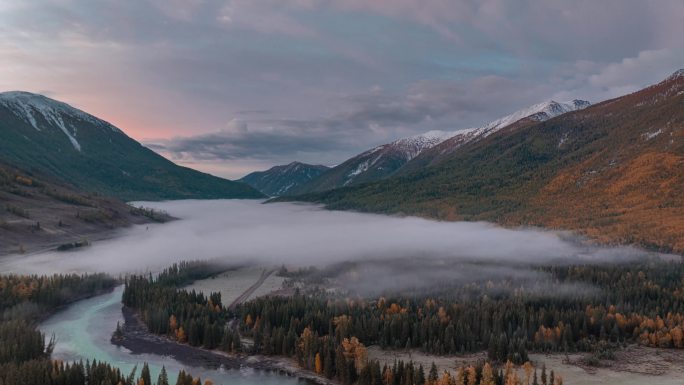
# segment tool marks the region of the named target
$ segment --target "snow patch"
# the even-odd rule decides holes
[[[106,128],[114,132],[122,133],[119,129],[108,123],[69,105],[40,95],[27,92],[17,91],[6,92],[0,93],[0,104],[6,107],[18,117],[24,120],[37,130],[41,131],[37,118],[39,115],[48,123],[59,129],[66,135],[68,139],[77,151],[81,151],[81,147],[76,138],[76,130],[73,126],[71,131],[65,126],[64,117],[68,117],[72,119],[84,121],[100,127]]]
[[[671,75],[667,78],[666,77],[665,81],[669,81],[676,80],[681,77],[684,77],[684,69],[680,69],[676,71]]]
[[[560,139],[557,147],[560,148],[561,148],[564,143],[567,142],[569,135],[569,133],[567,132],[565,133],[564,133]]]
[[[641,135],[648,141],[656,137],[662,133],[663,131],[662,129],[658,129],[658,130],[652,132],[648,132]]]
[[[590,101],[575,100],[564,102],[549,101],[533,105],[491,122],[482,127],[478,127],[461,130],[456,132],[456,135],[448,139],[451,143],[453,147],[441,151],[444,153],[474,141],[488,136],[523,119],[530,119],[541,122],[563,114],[569,112],[583,109],[591,105]],[[565,139],[561,139],[560,147],[565,141]]]

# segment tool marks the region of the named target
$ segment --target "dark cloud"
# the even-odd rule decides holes
[[[371,147],[417,131],[433,129],[456,130],[486,123],[487,117],[510,113],[516,109],[538,101],[533,86],[499,77],[492,76],[466,81],[425,81],[414,84],[405,92],[392,94],[377,89],[370,92],[341,97],[337,103],[346,107],[346,111],[326,117],[306,119],[238,119],[229,121],[227,128],[211,133],[147,143],[151,148],[170,154],[174,159],[217,160],[235,160],[243,158],[267,159],[277,163],[308,156],[317,161],[331,164],[343,161],[345,157]],[[509,98],[513,92],[518,92],[515,99]]]

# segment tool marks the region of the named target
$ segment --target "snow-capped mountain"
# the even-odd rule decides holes
[[[422,216],[450,220],[493,221],[509,226],[528,225],[570,230],[593,237],[602,243],[632,243],[669,252],[684,253],[684,161],[684,71],[679,70],[659,83],[632,93],[601,102],[579,111],[565,113],[552,119],[547,118],[569,109],[581,109],[587,103],[552,103],[528,112],[539,112],[504,126],[495,123],[496,132],[486,129],[465,131],[490,135],[473,138],[463,134],[459,140],[471,140],[437,162],[425,164],[413,171],[407,170],[430,153],[450,144],[452,138],[420,154],[404,167],[399,175],[367,184],[299,196],[292,199],[325,204],[328,208]]]
[[[457,142],[461,145],[469,141],[488,136],[503,128],[525,119],[538,122],[547,120],[568,112],[583,109],[591,105],[590,102],[582,100],[574,100],[567,102],[557,102],[552,100],[528,107],[491,122],[481,127],[472,128],[458,131],[447,140],[455,143]],[[460,139],[466,138],[465,142]]]
[[[401,172],[412,172],[424,167],[438,163],[441,159],[454,152],[464,145],[483,139],[503,129],[508,128],[512,129],[519,124],[539,122],[545,121],[568,112],[580,110],[590,106],[590,102],[578,99],[566,102],[557,102],[552,100],[537,104],[510,114],[480,127],[471,128],[455,132],[452,136],[429,149],[424,151],[405,167]]]
[[[41,95],[18,91],[0,93],[0,160],[12,167],[68,184],[82,191],[96,192],[129,200],[226,197],[262,197],[260,193],[248,186],[178,166],[137,142],[109,123],[64,103]]]
[[[348,186],[360,183],[377,180],[391,175],[422,152],[437,145],[455,134],[453,132],[431,131],[422,134],[400,139],[387,144],[381,145],[360,154],[328,170],[310,182],[291,189],[287,195],[291,195],[315,191],[322,191],[334,188]]]
[[[76,126],[80,122],[84,122],[121,133],[117,128],[106,122],[64,103],[48,98],[42,95],[19,91],[12,91],[0,93],[0,105],[8,109],[16,116],[32,126],[37,131],[57,129],[63,133],[72,145],[76,151],[81,151],[81,144],[77,141],[78,131]]]
[[[570,111],[586,108],[591,103],[581,100],[575,100],[567,102],[548,101],[531,106],[491,122],[483,126],[457,131],[431,131],[421,134],[397,140],[374,148],[364,152],[327,171],[317,178],[308,183],[290,190],[289,195],[329,190],[335,188],[354,185],[360,183],[373,181],[393,175],[406,167],[423,166],[431,160],[442,154],[450,153],[466,143],[483,138],[524,119],[532,121],[543,121]]]
[[[312,165],[299,162],[293,162],[287,165],[275,166],[265,171],[252,172],[239,180],[253,187],[266,195],[274,197],[285,195],[292,189],[309,182],[330,168],[326,166],[320,165]]]

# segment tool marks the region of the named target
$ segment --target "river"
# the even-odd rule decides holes
[[[138,375],[144,362],[148,363],[155,381],[163,365],[168,372],[171,384],[175,384],[178,371],[182,369],[196,377],[200,376],[202,380],[211,379],[215,384],[246,385],[262,384],[267,385],[275,384],[290,385],[305,383],[295,378],[272,372],[266,372],[245,368],[238,370],[210,369],[185,365],[169,357],[147,354],[133,354],[126,349],[110,344],[111,333],[115,330],[117,322],[123,322],[121,311],[121,297],[123,290],[122,286],[109,293],[80,301],[51,317],[40,325],[40,329],[48,336],[54,335],[57,339],[52,358],[66,361],[91,360],[105,361],[121,369],[127,375],[136,365]]]

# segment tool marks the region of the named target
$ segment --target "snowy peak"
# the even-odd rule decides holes
[[[389,149],[396,151],[403,155],[406,161],[413,159],[425,150],[429,149],[441,143],[456,134],[455,132],[449,132],[434,130],[425,133],[405,138],[399,139],[385,146]]]
[[[677,80],[681,78],[684,78],[684,69],[680,69],[676,71],[671,75],[665,79],[666,82],[671,81]]]
[[[493,121],[483,126],[461,130],[451,133],[452,136],[429,149],[421,152],[420,155],[410,162],[403,168],[402,172],[409,172],[421,169],[429,165],[433,165],[439,163],[451,154],[457,151],[464,145],[478,141],[491,135],[502,129],[513,125],[518,122],[522,121],[541,122],[569,112],[583,109],[591,105],[591,103],[583,100],[573,100],[565,102],[559,102],[552,100],[536,104]]]
[[[421,168],[417,163],[423,164],[424,159],[432,159],[452,152],[466,143],[480,139],[516,122],[526,118],[538,121],[543,121],[570,111],[578,110],[587,107],[591,103],[581,100],[573,100],[568,102],[547,101],[516,112],[481,127],[455,131],[431,131],[416,135],[399,139],[387,144],[378,146],[353,157],[326,172],[311,182],[293,190],[295,194],[327,190],[361,183],[374,181],[392,176],[409,165]]]
[[[583,109],[591,105],[590,102],[578,99],[566,102],[557,102],[552,100],[537,104],[515,112],[502,118],[496,120],[482,127],[470,130],[479,130],[484,131],[485,136],[491,134],[499,129],[510,125],[523,119],[528,118],[538,121],[544,121],[568,112]]]
[[[65,135],[76,151],[81,151],[81,145],[78,140],[78,131],[74,123],[82,121],[104,127],[118,133],[122,132],[110,124],[65,103],[54,100],[42,95],[19,91],[12,91],[0,93],[0,106],[4,106],[8,109],[16,116],[29,124],[38,131],[42,131],[51,127],[59,129]]]

